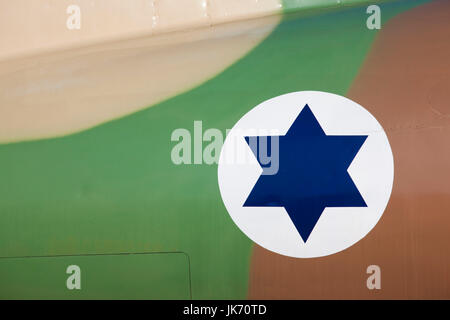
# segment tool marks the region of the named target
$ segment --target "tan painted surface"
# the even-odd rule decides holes
[[[280,0],[0,0],[0,60],[21,55],[27,55],[47,50],[53,50],[58,48],[90,44],[115,39],[133,36],[153,34],[176,30],[184,30],[195,27],[214,25],[219,23],[265,16],[275,14],[281,9]],[[65,23],[71,15],[66,9],[71,5],[76,5],[80,7],[81,26],[80,30],[69,30]]]
[[[283,298],[294,299],[317,298],[333,299],[360,298],[450,299],[450,106],[450,1],[440,1],[427,4],[400,15],[383,27],[370,54],[347,96],[365,107],[379,120],[387,132],[395,158],[395,175],[393,191],[390,202],[380,222],[363,240],[345,251],[327,257],[314,259],[298,259],[283,257],[256,246],[253,255],[249,298]],[[366,286],[366,268],[372,264],[381,266],[381,290],[369,291]]]
[[[197,85],[212,77],[243,56],[269,34],[281,17],[276,15],[256,19],[252,19],[176,32],[148,35],[127,40],[113,41],[67,50],[61,50],[13,59],[0,61],[0,142],[10,142],[59,136],[83,130],[109,120],[123,116],[154,104]],[[169,12],[171,7],[164,7]]]

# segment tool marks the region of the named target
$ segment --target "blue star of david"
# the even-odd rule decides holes
[[[306,104],[285,135],[279,137],[279,171],[272,175],[261,175],[254,186],[244,204],[245,207],[284,207],[294,225],[305,244],[326,207],[367,207],[365,202],[347,170],[366,139],[367,135],[326,135],[308,105]],[[257,150],[249,142],[249,137],[244,137],[260,165],[264,166],[259,158]],[[270,136],[266,137],[258,136],[258,140],[263,138],[270,142]]]

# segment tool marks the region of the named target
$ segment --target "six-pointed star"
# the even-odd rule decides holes
[[[326,207],[367,207],[366,203],[355,185],[347,170],[356,155],[367,138],[367,135],[326,135],[308,105],[306,104],[285,135],[279,137],[279,171],[272,175],[261,175],[244,203],[244,207],[284,207],[304,242],[306,242],[323,212]],[[245,138],[261,166],[262,165],[257,151],[249,141],[250,136]],[[263,137],[259,136],[257,146],[262,141],[270,141],[270,137]]]

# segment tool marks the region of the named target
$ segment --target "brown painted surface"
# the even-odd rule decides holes
[[[366,61],[347,96],[367,108],[379,121],[386,130],[394,154],[395,172],[393,192],[385,213],[375,228],[362,240],[347,250],[327,257],[312,259],[298,259],[285,257],[255,246],[252,261],[250,281],[249,298],[260,299],[302,299],[307,298],[340,299],[402,298],[409,299],[450,298],[450,1],[438,1],[424,5],[400,15],[383,26]],[[366,267],[373,264],[379,265],[381,269],[381,290],[368,290],[366,286]]]

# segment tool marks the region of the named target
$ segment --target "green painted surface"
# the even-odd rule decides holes
[[[170,141],[171,132],[178,127],[193,130],[193,120],[203,120],[203,128],[231,128],[238,119],[257,104],[269,98],[292,91],[319,90],[345,95],[368,51],[376,33],[365,27],[365,6],[306,17],[288,15],[268,38],[250,53],[218,76],[195,89],[170,99],[153,107],[80,133],[61,138],[19,143],[0,146],[0,256],[22,256],[101,253],[183,251],[189,255],[191,263],[192,293],[194,299],[211,298],[246,298],[252,243],[233,223],[222,204],[217,182],[217,165],[174,165],[170,158],[171,150],[175,143]],[[383,21],[424,1],[402,1],[381,5]]]
[[[344,7],[358,6],[376,4],[380,4],[388,2],[392,2],[392,0],[282,0],[282,4],[284,12],[293,12],[300,11],[317,10],[315,9],[321,10],[326,8],[341,9]]]
[[[154,254],[111,255],[21,258],[12,258],[0,259],[0,299],[31,299],[37,297],[44,299],[179,299],[190,299],[189,266],[188,257],[182,253],[162,253]],[[80,287],[69,290],[66,283],[68,278],[75,275],[75,271],[71,270],[67,273],[68,266],[79,266]],[[76,283],[73,277],[69,280],[69,285]]]

